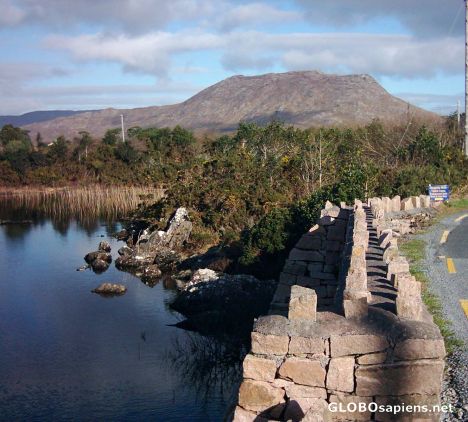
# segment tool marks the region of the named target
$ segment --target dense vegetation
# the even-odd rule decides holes
[[[325,200],[345,201],[377,195],[408,195],[425,193],[429,183],[448,183],[455,186],[467,183],[467,163],[461,151],[461,135],[450,117],[445,127],[430,128],[410,122],[400,126],[386,127],[376,120],[365,127],[350,129],[328,128],[301,130],[274,121],[265,127],[243,122],[235,134],[211,139],[196,139],[192,133],[182,128],[130,128],[127,143],[121,143],[118,129],[109,130],[102,140],[93,140],[87,132],[82,132],[72,143],[61,137],[47,146],[38,137],[33,144],[25,131],[7,124],[0,132],[0,183],[4,185],[38,184],[55,185],[100,183],[108,185],[151,184],[167,188],[167,198],[137,212],[139,216],[163,222],[178,205],[188,207],[195,224],[191,245],[195,250],[202,245],[227,244],[241,255],[240,264],[274,271],[281,261],[282,254],[313,221]]]

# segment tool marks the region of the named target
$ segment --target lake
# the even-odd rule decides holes
[[[104,274],[75,270],[86,262],[82,259],[86,253],[97,249],[97,244],[103,240],[111,242],[114,261],[117,256],[117,249],[124,244],[110,236],[120,228],[119,224],[94,217],[80,220],[71,217],[58,219],[33,209],[23,210],[0,198],[0,219],[18,220],[29,219],[26,223],[0,224],[0,420],[56,421],[60,420],[185,421],[222,421],[236,391],[239,373],[239,350],[225,342],[173,327],[182,317],[167,306],[176,293],[170,280],[162,281],[150,288],[133,275],[117,270],[113,263]],[[105,281],[125,284],[128,289],[125,296],[106,298],[90,292],[93,288]]]

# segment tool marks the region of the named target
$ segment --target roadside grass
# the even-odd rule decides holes
[[[447,352],[449,355],[457,348],[462,346],[463,342],[455,336],[455,334],[451,327],[451,323],[443,315],[441,300],[429,290],[429,281],[424,265],[426,242],[420,239],[411,239],[403,242],[400,246],[400,250],[406,257],[410,264],[410,272],[422,285],[422,298],[429,311],[433,316],[434,322],[439,328],[444,338]]]

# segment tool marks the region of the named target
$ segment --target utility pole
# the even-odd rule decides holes
[[[465,133],[464,142],[465,156],[468,156],[468,115],[467,111],[468,105],[468,0],[465,0]]]
[[[124,122],[124,118],[123,114],[120,115],[121,119],[121,125],[122,139],[123,143],[125,143],[125,139]]]

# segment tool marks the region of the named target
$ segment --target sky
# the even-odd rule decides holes
[[[441,114],[447,114],[456,110],[458,100],[464,104],[464,0],[296,0],[282,1],[180,0],[0,0],[0,114],[19,114],[35,110],[74,109],[129,108],[179,103],[205,88],[235,74],[249,75],[300,70],[314,70],[337,74],[369,73],[390,92],[412,103]]]

